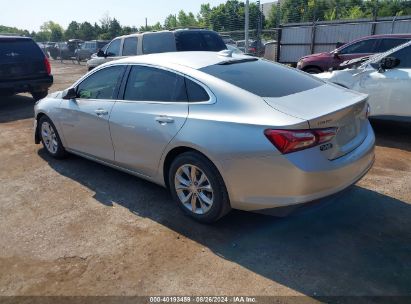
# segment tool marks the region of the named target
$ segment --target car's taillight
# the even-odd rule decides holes
[[[327,129],[304,130],[279,130],[269,129],[265,130],[264,134],[270,141],[281,153],[285,154],[313,147],[317,145],[322,144],[331,140],[335,136],[337,132],[337,128],[325,128]]]
[[[250,47],[249,50],[250,53],[252,53],[256,52],[256,48]]]
[[[44,64],[47,74],[50,75],[51,73],[51,67],[50,62],[46,56],[44,59]]]

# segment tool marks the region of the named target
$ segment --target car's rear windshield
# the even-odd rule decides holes
[[[227,49],[225,44],[221,37],[217,33],[205,31],[176,31],[175,34],[176,46],[178,51],[219,51]]]
[[[43,58],[44,55],[39,46],[33,41],[29,39],[0,39],[0,63],[15,62],[21,59],[21,60],[29,58]]]
[[[223,80],[238,87],[261,97],[281,97],[297,93],[315,88],[324,84],[324,82],[304,73],[291,68],[264,60],[254,60],[250,57],[249,61],[238,61],[237,63],[223,64],[218,64],[205,67],[199,70]]]

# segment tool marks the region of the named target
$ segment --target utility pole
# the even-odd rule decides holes
[[[247,53],[249,52],[249,0],[246,0],[245,7],[245,48],[244,52]]]
[[[147,21],[147,16],[145,19],[145,29],[147,32],[147,26],[148,28]]]

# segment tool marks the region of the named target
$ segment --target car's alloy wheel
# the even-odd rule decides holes
[[[187,164],[180,167],[175,174],[175,180],[174,184],[176,192],[183,206],[195,214],[204,214],[208,212],[212,206],[214,197],[211,184],[207,176],[202,170],[195,166],[190,164]]]
[[[42,140],[46,148],[50,153],[54,154],[56,153],[58,148],[58,144],[55,131],[54,130],[52,126],[46,121],[44,121],[41,126],[41,134]]]
[[[62,144],[59,136],[54,125],[48,117],[43,116],[39,122],[39,129],[38,131],[43,145],[47,152],[52,156],[56,158],[64,158],[67,154]]]
[[[203,155],[194,151],[190,151],[180,155],[172,162],[168,172],[168,183],[172,196],[184,213],[197,220],[206,223],[210,223],[219,219],[231,210],[229,199],[225,184],[218,170],[212,162]]]

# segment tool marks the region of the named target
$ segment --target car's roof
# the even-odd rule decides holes
[[[141,64],[149,64],[162,66],[167,67],[174,65],[178,65],[195,69],[200,69],[207,66],[214,65],[220,63],[224,61],[240,59],[245,58],[250,58],[249,56],[238,54],[233,53],[230,57],[226,55],[231,53],[226,51],[216,52],[199,51],[183,52],[177,52],[161,53],[136,56],[131,57],[122,59],[115,61],[115,63],[130,64],[140,63]]]
[[[24,40],[32,40],[32,38],[30,37],[21,36],[11,35],[0,35],[0,39],[3,40],[15,40],[19,39]]]
[[[152,35],[156,35],[164,33],[168,33],[172,34],[178,32],[213,32],[217,34],[219,34],[211,30],[198,28],[178,28],[180,29],[166,30],[153,31],[143,32],[139,32],[121,36],[116,37],[113,39],[122,38],[133,37],[137,36]]]
[[[369,36],[366,36],[359,39],[358,40],[370,38],[403,38],[411,38],[411,34],[405,33],[401,33],[403,34],[381,34]]]

